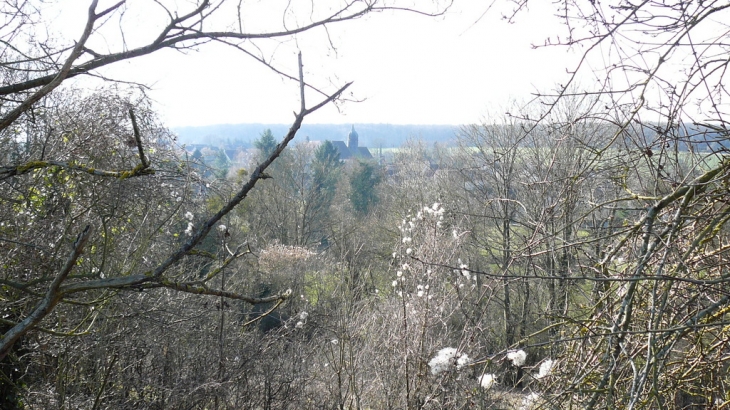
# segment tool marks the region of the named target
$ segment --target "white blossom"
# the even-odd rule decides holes
[[[302,321],[298,321],[295,326],[295,328],[299,329],[303,327],[304,323]]]
[[[412,253],[412,249],[411,248],[407,248],[406,250],[406,254],[409,255]]]
[[[478,378],[479,382],[479,383],[482,388],[486,390],[491,389],[494,385],[496,382],[494,374],[484,374]]]
[[[523,350],[512,350],[507,353],[507,358],[511,361],[513,365],[519,367],[523,365],[525,363],[527,355]]]
[[[453,359],[456,354],[456,348],[447,347],[440,350],[437,353],[429,362],[428,364],[431,369],[431,373],[434,375],[447,371],[452,363]]]
[[[461,269],[461,274],[468,280],[470,280],[471,276],[468,270],[463,269],[462,271]]]
[[[471,359],[464,353],[457,354],[457,350],[455,348],[447,347],[438,351],[436,355],[430,360],[428,364],[431,369],[431,372],[434,376],[450,369],[455,363],[458,370],[472,362]]]
[[[299,314],[299,318],[302,320],[306,320],[308,317],[308,312],[304,311],[303,311]]]
[[[194,216],[191,212],[190,213],[189,211],[185,213],[185,218],[191,221],[193,220]]]
[[[222,233],[226,232],[227,228],[225,225],[222,224],[218,226],[218,231]]]
[[[541,379],[551,374],[554,364],[553,360],[551,359],[547,359],[541,363],[538,374],[534,376],[537,379]]]
[[[188,222],[187,229],[186,227],[185,233],[187,236],[191,236],[194,226],[192,223],[193,222]]]
[[[467,354],[462,354],[457,360],[457,369],[460,369],[465,366],[468,366],[472,361]]]

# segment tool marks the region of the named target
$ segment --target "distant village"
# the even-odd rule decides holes
[[[225,168],[236,169],[245,167],[254,162],[259,150],[255,148],[250,148],[250,144],[224,142],[216,144],[210,143],[200,143],[184,144],[184,148],[189,158],[200,161],[213,168]],[[340,160],[347,161],[355,159],[366,160],[379,160],[382,164],[383,154],[382,148],[376,148],[377,159],[368,147],[359,146],[359,135],[353,124],[349,133],[344,136],[345,140],[329,140],[338,152]],[[298,143],[310,145],[313,150],[320,146],[326,140],[311,140],[308,136],[304,141]]]
[[[339,153],[340,160],[345,161],[358,160],[375,161],[382,166],[386,173],[392,173],[398,166],[392,162],[393,151],[400,147],[410,139],[418,140],[423,143],[450,147],[460,130],[455,126],[424,125],[420,126],[376,124],[358,124],[368,132],[358,132],[355,125],[351,125],[349,132],[344,132],[342,125],[313,124],[309,129],[302,128],[292,146],[303,144],[310,146],[313,151],[325,141],[330,141]],[[208,167],[207,174],[214,170],[225,171],[250,167],[258,157],[258,149],[253,147],[253,143],[264,130],[271,130],[274,135],[283,135],[286,131],[285,126],[281,125],[246,124],[194,127],[186,127],[175,130],[189,158],[198,161]],[[712,152],[730,150],[724,139],[715,131],[702,126],[679,127],[677,132],[693,142],[694,149]],[[648,142],[655,138],[660,138],[659,126],[645,125],[643,129],[644,137]],[[426,174],[438,171],[439,165],[430,159],[424,165]],[[677,148],[681,151],[687,151],[687,144],[679,141]],[[363,146],[362,141],[368,142],[371,147]],[[309,135],[317,135],[316,140]]]
[[[359,146],[370,147],[372,155],[376,156],[375,148],[396,148],[401,146],[409,140],[416,139],[431,144],[436,142],[447,145],[453,142],[462,127],[450,125],[415,125],[393,124],[375,124],[361,123],[353,125],[359,135]],[[189,146],[200,144],[215,146],[225,145],[236,146],[252,147],[254,140],[258,139],[262,132],[268,129],[278,138],[287,133],[289,124],[276,124],[248,123],[246,124],[219,124],[200,126],[192,126],[178,127],[171,129],[177,136],[180,143]],[[308,139],[315,141],[341,141],[347,143],[349,133],[353,126],[349,124],[310,124],[304,123],[298,132],[295,142],[299,142]]]

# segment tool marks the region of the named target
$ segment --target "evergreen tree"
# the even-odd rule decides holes
[[[322,196],[328,206],[331,201],[335,191],[338,177],[338,171],[342,164],[339,153],[333,144],[327,140],[317,148],[314,154],[314,159],[312,162],[313,182],[313,186],[317,193]]]
[[[313,230],[321,237],[320,244],[324,244],[328,243],[326,231],[326,226],[329,222],[330,218],[330,208],[334,200],[342,163],[339,152],[330,141],[325,141],[315,150],[311,165],[311,185],[310,194],[311,208],[313,217]]]
[[[271,129],[267,129],[261,134],[260,138],[254,141],[254,146],[260,150],[260,155],[264,158],[269,156],[275,149],[278,143],[272,133]]]
[[[196,161],[201,161],[203,156],[203,155],[200,149],[198,148],[196,148],[193,153],[191,157],[191,160]]]
[[[217,179],[225,179],[227,175],[230,166],[230,162],[223,148],[220,148],[216,154],[212,165],[213,173]]]
[[[375,191],[376,186],[380,181],[380,175],[377,174],[376,169],[373,163],[364,161],[358,161],[357,169],[350,175],[350,185],[351,189],[350,196],[350,201],[356,212],[363,215],[367,214],[378,201],[378,198]]]

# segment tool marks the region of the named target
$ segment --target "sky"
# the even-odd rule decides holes
[[[548,2],[534,2],[533,9],[519,15],[514,25],[502,20],[502,14],[510,9],[489,8],[488,1],[456,0],[453,6],[443,17],[428,17],[411,13],[381,13],[330,27],[329,40],[321,30],[277,46],[269,55],[283,68],[295,70],[296,52],[302,51],[306,78],[330,90],[349,81],[354,82],[347,95],[359,101],[327,106],[306,119],[310,123],[468,124],[478,122],[491,114],[504,112],[513,102],[524,103],[537,91],[549,91],[568,78],[566,69],[576,62],[576,56],[564,48],[553,47],[533,49],[532,44],[542,44],[547,36],[557,33],[560,27]],[[209,44],[185,53],[167,51],[117,64],[103,71],[105,76],[120,80],[141,82],[151,87],[148,93],[166,124],[171,127],[245,123],[289,123],[300,104],[297,84],[278,75],[238,51],[219,44]],[[135,20],[135,29],[124,34],[128,45],[154,37],[153,17],[140,1],[129,0],[125,24]],[[70,8],[67,0],[54,18],[56,30],[71,39],[82,30],[84,7]],[[109,35],[94,37],[92,45],[97,48],[118,49],[119,40]],[[309,105],[316,103],[319,96],[308,92]]]

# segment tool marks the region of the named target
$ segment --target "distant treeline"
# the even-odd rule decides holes
[[[424,142],[451,145],[463,127],[450,125],[405,125],[383,124],[354,124],[359,137],[359,145],[373,149],[399,147],[409,139],[417,139]],[[719,151],[727,149],[727,130],[712,125],[688,124],[670,127],[665,124],[642,124],[642,133],[647,149],[658,148],[663,144],[671,142],[681,151],[688,151],[688,144],[702,151]],[[178,135],[180,144],[205,144],[213,146],[221,145],[251,147],[264,130],[270,129],[278,141],[287,131],[289,125],[279,124],[219,124],[206,126],[173,128],[173,131]],[[307,138],[314,140],[346,141],[352,125],[346,124],[303,124],[296,139],[300,141]]]
[[[382,124],[353,124],[359,136],[359,145],[374,148],[380,147],[385,148],[399,147],[410,138],[419,139],[423,141],[450,144],[461,127],[450,125],[404,125]],[[219,144],[252,145],[254,140],[258,138],[265,129],[271,129],[272,133],[279,139],[288,131],[288,125],[280,124],[220,124],[216,125],[173,128],[181,143],[188,144]],[[299,132],[297,140],[303,140],[308,137],[312,140],[346,141],[352,125],[348,124],[304,124]]]

